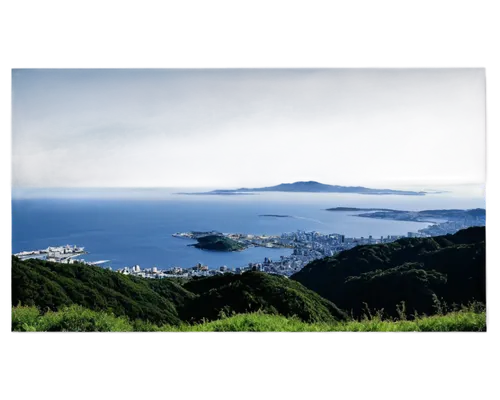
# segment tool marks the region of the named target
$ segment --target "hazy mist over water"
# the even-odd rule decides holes
[[[388,188],[396,190],[426,191],[426,196],[372,195],[344,193],[301,193],[269,192],[246,195],[184,195],[176,194],[183,189],[160,189],[152,187],[90,187],[68,188],[63,187],[55,188],[12,188],[12,200],[31,199],[54,199],[69,200],[73,199],[114,200],[127,201],[131,200],[194,203],[203,202],[225,204],[232,206],[238,204],[259,204],[263,205],[277,203],[321,207],[325,208],[336,207],[375,207],[394,208],[404,210],[451,209],[486,208],[486,188],[485,183],[432,183],[420,184],[413,182],[403,182],[380,184],[376,182],[373,184],[367,184],[362,186],[376,188]],[[213,188],[198,188],[194,191],[212,190]]]
[[[265,256],[276,259],[291,252],[287,249],[250,248],[242,252],[226,253],[205,251],[186,246],[193,241],[171,237],[173,233],[192,230],[248,233],[259,234],[277,234],[299,230],[346,234],[347,237],[405,235],[410,231],[416,231],[428,225],[423,223],[383,220],[358,217],[352,212],[329,212],[324,209],[332,207],[372,207],[391,208],[404,210],[485,208],[485,201],[479,189],[479,194],[465,196],[456,192],[419,196],[312,193],[261,193],[253,195],[180,195],[177,189],[46,189],[27,190],[21,194],[16,188],[12,201],[13,231],[13,252],[70,244],[85,246],[89,254],[84,259],[91,261],[110,260],[113,268],[138,264],[142,267],[156,266],[163,268],[174,266],[190,267],[201,261],[213,269],[225,264],[230,267],[244,266],[251,262],[261,262]],[[262,217],[261,214],[289,215],[289,218]]]

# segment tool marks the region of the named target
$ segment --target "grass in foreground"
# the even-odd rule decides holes
[[[79,306],[72,306],[64,308],[56,312],[49,311],[42,315],[36,307],[17,306],[12,308],[12,331],[34,331],[113,332],[144,331],[190,332],[317,332],[339,331],[346,332],[413,332],[486,331],[486,311],[478,311],[471,307],[441,315],[419,317],[413,320],[384,320],[378,316],[371,316],[359,321],[338,322],[333,324],[321,323],[305,323],[298,319],[260,313],[241,314],[218,320],[194,325],[185,324],[178,326],[165,325],[159,326],[139,320],[131,321],[124,317],[117,317],[110,313],[92,311]]]

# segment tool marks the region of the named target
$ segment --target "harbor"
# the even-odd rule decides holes
[[[256,270],[268,273],[290,276],[299,271],[306,265],[315,260],[332,256],[359,245],[371,245],[389,243],[404,237],[411,238],[428,237],[451,234],[471,226],[485,226],[485,214],[483,210],[468,210],[478,215],[464,219],[462,215],[466,210],[439,210],[439,214],[447,214],[448,221],[433,224],[399,221],[390,222],[391,215],[377,215],[363,218],[348,215],[344,218],[357,218],[367,221],[383,220],[384,224],[391,224],[391,230],[401,224],[408,226],[407,234],[402,234],[400,229],[394,229],[394,234],[387,234],[376,236],[370,234],[363,236],[349,235],[347,230],[352,224],[335,224],[340,228],[345,227],[338,233],[321,232],[311,229],[303,229],[276,234],[257,234],[254,227],[253,233],[221,233],[232,231],[207,229],[200,230],[169,232],[162,235],[160,231],[143,241],[142,245],[149,249],[165,249],[170,238],[178,243],[171,247],[180,255],[184,252],[188,255],[179,261],[167,254],[152,260],[145,261],[141,258],[145,253],[133,253],[125,259],[119,254],[110,252],[108,248],[93,250],[92,261],[86,261],[83,257],[87,252],[85,247],[74,245],[52,246],[39,250],[21,251],[13,254],[22,260],[33,258],[65,264],[81,263],[111,269],[111,258],[114,271],[128,275],[158,279],[172,277],[208,276],[223,273],[241,273],[248,270]],[[207,236],[219,236],[231,243],[235,242],[244,247],[244,251],[219,251],[212,249],[194,249],[190,241],[195,241]],[[96,244],[91,241],[86,243],[94,249]],[[121,248],[122,252],[127,252],[128,248]],[[243,257],[238,257],[243,253],[247,254]],[[341,215],[337,221],[342,222]],[[182,239],[188,239],[183,244]]]
[[[101,265],[110,262],[110,260],[87,261],[81,258],[77,258],[89,253],[85,249],[85,247],[81,247],[74,245],[68,245],[62,246],[50,246],[45,249],[23,251],[13,254],[15,256],[22,260],[33,259],[39,259],[51,262],[55,262],[65,264],[72,264],[76,262],[83,263],[87,265]]]

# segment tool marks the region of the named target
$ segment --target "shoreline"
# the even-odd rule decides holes
[[[251,247],[275,250],[285,249],[293,250],[292,254],[287,256],[281,255],[278,261],[274,261],[265,257],[263,262],[250,262],[246,265],[239,267],[228,267],[224,265],[220,267],[209,267],[200,262],[194,267],[171,267],[163,268],[153,267],[142,269],[137,264],[132,267],[124,267],[113,269],[109,266],[104,266],[100,268],[107,268],[119,273],[141,276],[147,278],[168,278],[198,276],[208,276],[220,273],[239,273],[252,269],[268,273],[289,276],[299,271],[306,265],[315,260],[331,256],[360,245],[366,245],[388,243],[404,238],[440,236],[444,233],[435,231],[426,235],[409,231],[408,236],[402,235],[390,235],[379,239],[370,237],[366,238],[348,238],[340,234],[321,234],[317,232],[304,232],[298,231],[294,233],[284,233],[279,236],[264,236],[269,240],[278,240],[282,243],[291,243],[287,246],[276,246],[273,242],[273,246],[253,244],[243,249],[227,251],[199,248],[190,243],[189,247],[194,247],[200,250],[215,253],[226,253],[243,252]],[[421,230],[429,229],[446,229],[451,231],[443,234],[452,234],[460,230],[475,226],[486,226],[482,225],[461,226],[451,225],[449,220],[442,228],[435,224]],[[82,263],[88,265],[95,266],[111,260],[101,260],[92,262],[71,259],[76,263]],[[52,260],[45,260],[49,262],[60,262]],[[226,234],[230,235],[242,235],[240,234]]]

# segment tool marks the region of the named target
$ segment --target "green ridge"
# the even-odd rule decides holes
[[[435,298],[448,304],[465,304],[471,301],[486,302],[485,273],[485,227],[475,227],[460,231],[456,234],[429,238],[404,238],[388,244],[358,246],[335,256],[314,261],[290,278],[297,281],[331,301],[344,310],[351,310],[356,317],[362,315],[366,303],[376,309],[383,309],[388,315],[397,316],[396,306],[401,302],[405,302],[408,312],[431,314],[435,312]]]
[[[290,279],[281,276],[252,271],[241,274],[227,274],[187,280],[173,279],[149,279],[124,275],[97,267],[80,264],[58,264],[35,259],[23,261],[12,257],[12,306],[29,306],[15,309],[17,313],[26,313],[36,319],[59,318],[56,310],[69,310],[68,321],[83,319],[81,330],[109,329],[113,324],[109,318],[118,318],[123,329],[130,324],[134,330],[149,330],[159,326],[175,329],[214,329],[230,330],[237,326],[246,326],[249,330],[265,330],[267,320],[278,323],[269,330],[289,329],[285,325],[290,323],[297,330],[317,330],[314,324],[327,324],[326,330],[370,330],[364,325],[360,327],[368,308],[377,310],[382,330],[396,330],[384,324],[395,318],[401,320],[397,329],[406,330],[406,325],[420,330],[422,326],[408,325],[407,319],[419,321],[420,315],[444,314],[447,309],[457,313],[456,306],[473,302],[485,304],[485,228],[470,228],[451,235],[420,239],[404,239],[388,244],[360,246],[331,257],[312,262]],[[51,325],[50,329],[70,330],[73,323]],[[89,318],[100,326],[86,325]],[[447,323],[442,329],[448,330],[451,325]],[[226,326],[226,319],[235,322]],[[298,327],[297,321],[308,326]],[[281,325],[276,321],[288,321]]]

